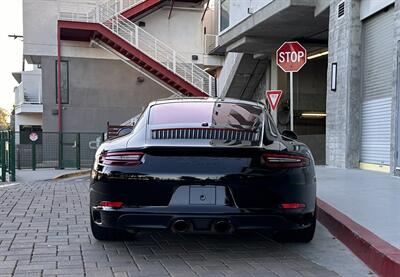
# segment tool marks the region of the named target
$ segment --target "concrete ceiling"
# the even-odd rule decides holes
[[[329,8],[315,16],[315,1],[311,0],[280,0],[275,1],[261,9],[240,23],[224,33],[219,38],[220,47],[216,51],[220,53],[227,52],[236,52],[253,54],[266,53],[273,53],[284,41],[293,40],[297,40],[304,44],[306,48],[310,51],[327,46],[329,18]]]

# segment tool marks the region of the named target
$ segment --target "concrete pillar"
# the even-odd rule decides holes
[[[326,159],[327,165],[342,168],[359,168],[361,133],[361,38],[360,4],[360,0],[345,0],[345,14],[340,18],[338,18],[338,4],[343,0],[333,0],[330,6],[329,37],[329,49],[327,83],[327,103],[326,107],[327,111],[326,126]],[[332,63],[337,63],[337,91],[331,91],[331,67]]]

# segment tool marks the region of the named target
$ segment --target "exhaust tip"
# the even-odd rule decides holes
[[[185,220],[179,219],[180,220],[176,220],[172,225],[172,229],[173,231],[178,233],[187,232],[189,229],[191,225],[190,222],[189,222]]]
[[[228,221],[224,220],[218,220],[214,225],[214,230],[218,233],[227,233],[232,231],[232,226]]]

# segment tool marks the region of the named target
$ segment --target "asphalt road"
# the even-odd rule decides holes
[[[90,233],[88,210],[88,178],[78,178],[59,182],[43,181],[0,187],[0,276],[180,276],[184,277],[197,276],[319,276],[327,277],[334,276],[373,276],[369,269],[323,227],[318,225],[316,237],[310,244],[280,244],[257,232],[252,232],[229,235],[183,235],[166,232],[139,233],[135,241],[119,242],[100,242],[95,240]]]

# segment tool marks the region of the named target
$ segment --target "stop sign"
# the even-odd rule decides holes
[[[286,42],[282,44],[276,53],[276,61],[278,66],[285,72],[297,72],[306,64],[307,60],[307,51],[299,42],[295,41],[293,42]]]

